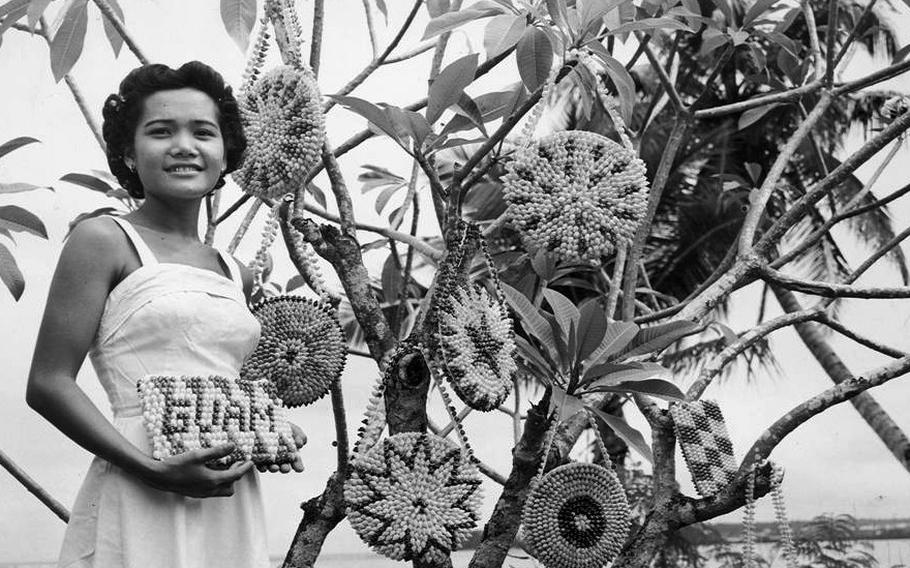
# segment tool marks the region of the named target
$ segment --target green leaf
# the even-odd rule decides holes
[[[376,200],[375,205],[375,210],[377,214],[381,214],[391,197],[403,187],[402,185],[393,185],[382,190]]]
[[[552,21],[568,36],[574,31],[570,25],[568,17],[568,10],[566,0],[546,0],[547,10]]]
[[[29,7],[29,0],[10,0],[0,7],[0,36],[15,23],[27,15]]]
[[[669,375],[668,369],[656,363],[648,362],[633,362],[629,363],[606,363],[591,367],[584,374],[584,386],[614,386],[620,383],[641,381]]]
[[[520,39],[516,52],[516,56],[519,74],[528,91],[533,92],[543,85],[549,75],[553,61],[553,54],[551,42],[546,33],[535,27],[528,27]]]
[[[743,18],[742,27],[745,27],[749,25],[759,16],[771,9],[781,1],[779,0],[757,0],[749,9]]]
[[[616,435],[625,441],[629,447],[634,449],[649,462],[653,464],[653,454],[642,433],[630,426],[623,418],[605,413],[593,407],[587,406],[586,408],[595,413],[596,416],[610,427]]]
[[[311,194],[316,201],[323,209],[327,209],[327,203],[325,193],[321,188],[314,184],[312,183],[307,185],[307,192]]]
[[[435,18],[449,11],[450,9],[450,0],[427,0],[426,4],[428,12],[431,18]]]
[[[539,310],[519,291],[505,283],[501,283],[504,295],[507,302],[518,317],[524,329],[544,347],[552,346],[554,343],[554,339],[551,327]]]
[[[256,19],[257,4],[256,0],[221,0],[220,5],[220,11],[223,24],[228,34],[235,42],[242,52],[246,52],[248,47],[250,34]]]
[[[497,15],[506,12],[502,7],[490,2],[478,2],[467,8],[457,11],[444,13],[432,19],[428,24],[423,35],[422,39],[425,40],[455,29],[469,22]]]
[[[59,28],[51,41],[50,50],[51,69],[55,81],[59,82],[72,68],[81,55],[87,28],[87,0],[78,0],[70,5]]]
[[[426,117],[428,122],[432,124],[440,117],[443,111],[459,101],[464,90],[474,79],[478,62],[478,54],[472,53],[453,62],[440,72],[436,79],[430,84]]]
[[[386,24],[388,24],[388,10],[386,4],[384,0],[375,0],[376,5],[379,10],[383,15]]]
[[[399,138],[405,138],[409,137],[413,139],[416,146],[419,147],[432,131],[431,127],[423,115],[413,111],[389,105],[383,105],[383,111],[397,132]]]
[[[105,34],[111,46],[116,59],[120,52],[124,42],[123,38],[117,30],[114,25],[107,17],[103,17],[103,25]],[[117,0],[109,0],[109,5],[114,12],[121,23],[125,23],[124,13]]]
[[[390,255],[386,258],[381,275],[381,279],[383,295],[386,303],[391,304],[397,302],[402,282],[401,274],[394,257],[394,253],[390,253]]]
[[[556,291],[551,289],[543,289],[543,295],[550,306],[561,332],[561,336],[566,340],[567,345],[573,341],[570,332],[571,328],[576,327],[580,318],[580,314],[577,308],[568,298]],[[567,354],[572,358],[575,354],[571,352]]]
[[[0,227],[16,232],[27,232],[46,239],[47,233],[44,224],[36,215],[21,207],[12,205],[0,206]]]
[[[365,118],[374,126],[400,144],[402,144],[398,131],[386,113],[379,107],[365,100],[356,97],[336,95],[326,95],[330,98],[336,101],[343,106]]]
[[[115,188],[105,181],[95,176],[78,173],[69,173],[60,178],[60,180],[84,187],[88,189],[106,194]]]
[[[759,107],[746,110],[740,116],[738,123],[738,130],[743,130],[760,120],[769,112],[780,105],[780,103],[773,104],[770,104]]]
[[[526,17],[522,15],[504,14],[493,17],[487,25],[484,34],[484,47],[489,60],[514,46],[522,36],[527,26]]]
[[[29,137],[17,137],[6,142],[0,146],[0,158],[9,153],[23,146],[33,143],[41,142],[37,139]]]
[[[580,316],[578,328],[578,336],[580,340],[579,348],[577,356],[577,360],[583,360],[590,355],[601,342],[607,329],[608,321],[602,306],[596,299],[591,299],[581,304],[579,308]]]
[[[636,93],[634,81],[624,65],[610,55],[605,56],[601,55],[601,60],[604,62],[606,71],[616,87],[620,105],[620,111],[623,119],[627,125],[631,124],[633,108],[636,100]]]
[[[481,111],[475,101],[466,93],[462,93],[461,97],[456,104],[457,113],[469,119],[472,124],[481,132],[486,136],[488,136]]]
[[[0,278],[9,290],[17,302],[20,299],[24,291],[25,283],[23,276],[11,252],[4,244],[0,243]]]
[[[542,280],[547,281],[552,280],[555,275],[556,260],[554,256],[545,249],[541,247],[531,258],[531,265],[534,271]]]
[[[569,394],[553,383],[549,404],[548,415],[557,412],[557,420],[561,422],[573,416],[577,413],[585,409],[585,404],[581,399]]]
[[[28,21],[28,26],[32,31],[36,30],[40,18],[44,13],[47,7],[53,0],[30,0],[27,11]]]
[[[657,29],[664,30],[689,30],[689,27],[684,23],[674,19],[658,17],[659,18],[647,18],[627,23],[608,31],[606,35],[617,35],[637,31],[653,30]]]
[[[518,349],[518,356],[522,358],[539,370],[542,377],[548,377],[554,374],[557,367],[554,362],[550,360],[548,354],[538,349],[521,336],[515,335],[514,340]]]
[[[4,183],[0,182],[0,194],[16,193],[34,190],[43,187],[32,184],[22,182]]]
[[[677,386],[668,381],[660,379],[645,379],[645,380],[633,382],[624,382],[613,385],[593,385],[585,389],[584,393],[614,392],[621,393],[635,393],[644,394],[657,397],[669,401],[685,401],[685,394]]]
[[[633,322],[610,322],[606,330],[603,338],[600,344],[590,355],[585,361],[586,366],[595,366],[602,363],[625,348],[635,337],[639,330],[638,325]]]
[[[694,322],[686,320],[678,320],[645,328],[640,330],[623,355],[629,357],[660,351],[684,337],[698,331],[699,325]]]

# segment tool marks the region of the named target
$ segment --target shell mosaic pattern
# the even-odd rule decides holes
[[[263,74],[240,98],[240,106],[245,130],[249,143],[244,161],[241,166],[233,175],[236,182],[246,192],[262,198],[275,199],[299,186],[309,171],[320,159],[325,136],[325,124],[321,106],[321,95],[312,73],[289,66],[279,66]]]
[[[158,375],[142,378],[137,386],[142,407],[144,424],[150,436],[153,458],[159,459],[197,449],[214,447],[227,443],[235,443],[236,449],[232,454],[215,461],[221,465],[227,465],[233,462],[251,460],[259,464],[277,464],[293,462],[297,452],[291,428],[280,408],[268,393],[264,382],[252,382],[227,378],[222,376],[171,376]]]
[[[631,151],[604,136],[591,132],[571,130],[554,133],[516,151],[503,179],[503,190],[511,218],[532,249],[542,248],[553,251],[564,260],[597,260],[609,254],[619,245],[630,242],[646,209],[649,189],[644,162]]]
[[[715,401],[700,400],[692,402],[685,402],[671,405],[669,410],[673,420],[675,432],[697,491],[701,496],[709,496],[713,495],[731,483],[735,477],[738,467],[733,453],[733,449],[720,408]]]
[[[432,562],[442,561],[467,538],[477,525],[479,508],[482,500],[479,471],[469,455],[452,442],[438,436],[422,433],[403,433],[388,437],[364,454],[356,455],[351,462],[351,474],[344,489],[349,521],[360,537],[379,553],[396,560]]]
[[[480,285],[468,284],[454,287],[453,291],[438,303],[438,318],[440,349],[445,368],[451,376],[451,383],[458,396],[470,406],[478,410],[487,411],[497,408],[509,394],[512,386],[512,377],[518,368],[513,355],[516,348],[512,334],[511,321],[503,305]]]
[[[285,406],[294,407],[311,403],[325,395],[331,384],[339,378],[344,368],[347,352],[344,334],[330,307],[326,304],[302,297],[285,295],[264,299],[253,308],[253,312],[261,324],[262,332],[257,346],[240,371],[241,377],[251,380],[267,379]]]
[[[630,526],[629,518],[630,510],[623,488],[613,471],[597,465],[575,462],[558,467],[546,474],[530,492],[523,511],[524,534],[531,551],[539,561],[549,568],[600,568],[616,556],[627,538]]]

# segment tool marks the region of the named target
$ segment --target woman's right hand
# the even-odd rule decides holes
[[[250,471],[254,464],[250,461],[234,463],[224,469],[216,469],[207,464],[215,460],[230,455],[234,450],[234,444],[227,444],[218,447],[194,450],[157,461],[148,475],[142,476],[145,482],[160,490],[172,492],[185,496],[199,498],[232,496],[234,492],[233,483]]]

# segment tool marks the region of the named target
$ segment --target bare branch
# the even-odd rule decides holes
[[[828,92],[824,92],[814,108],[793,134],[778,155],[760,187],[750,197],[750,205],[743,223],[739,240],[739,254],[744,255],[748,253],[752,246],[759,223],[765,212],[765,208],[769,199],[777,187],[778,182],[788,163],[811,130],[821,118],[833,101],[832,95]]]
[[[789,411],[766,430],[752,446],[739,470],[743,474],[753,464],[767,459],[773,449],[791,432],[814,416],[870,388],[881,385],[910,371],[910,356],[905,356],[867,373],[865,377],[858,377],[847,380],[807,400]]]
[[[324,0],[315,0],[313,7],[313,19],[310,50],[309,67],[317,78],[320,69],[321,57],[321,52],[324,24]]]
[[[883,354],[895,358],[906,357],[909,353],[894,348],[864,336],[844,325],[840,322],[826,314],[822,314],[818,319],[818,321],[857,343]]]
[[[691,385],[686,394],[687,400],[695,400],[701,397],[714,378],[720,374],[723,368],[741,354],[771,333],[782,328],[818,318],[823,311],[821,307],[817,306],[796,312],[786,313],[761,324],[743,334],[735,341],[731,343],[715,356],[710,361],[701,371],[697,380]]]
[[[852,93],[898,76],[910,70],[910,60],[905,60],[896,64],[890,66],[859,79],[838,85],[833,90],[833,94],[838,95]]]
[[[419,9],[423,5],[423,0],[416,0],[404,22],[394,37],[383,52],[379,56],[375,58],[356,76],[336,93],[336,95],[347,95],[366,80],[383,62],[397,46],[412,23]],[[323,105],[323,111],[327,113],[336,103],[334,99],[330,99]]]
[[[648,201],[648,206],[645,215],[639,224],[632,242],[626,264],[626,272],[623,282],[623,301],[622,320],[633,320],[635,310],[634,306],[635,294],[638,278],[638,267],[651,226],[655,214],[665,186],[670,176],[677,153],[682,146],[687,131],[692,119],[690,114],[678,115],[669,138],[663,151],[659,165],[652,181]]]
[[[823,64],[823,59],[821,53],[818,30],[811,2],[808,0],[802,0],[801,5],[807,27],[809,38],[814,70],[813,69],[814,80],[817,81],[821,79],[824,73]]]
[[[697,111],[694,114],[696,119],[716,118],[731,114],[738,114],[747,110],[764,106],[775,103],[792,102],[800,99],[805,95],[813,93],[821,89],[824,84],[820,81],[815,81],[802,86],[780,92],[771,93],[743,101]]]
[[[874,7],[878,0],[870,0],[865,7],[863,12],[852,27],[848,36],[830,66],[832,71],[840,63],[855,40],[866,18],[871,14]],[[832,0],[832,3],[836,3],[836,0]]]
[[[796,279],[771,268],[760,268],[759,273],[762,279],[790,290],[796,291],[812,295],[833,298],[845,297],[875,299],[910,298],[910,287],[884,287],[862,288],[852,286],[845,284],[837,284],[825,282]]]
[[[123,23],[111,7],[107,0],[92,0],[121,37],[130,50],[143,65],[148,65],[150,62],[140,49],[128,31]]]
[[[826,50],[825,75],[824,79],[826,86],[830,87],[833,83],[833,74],[835,65],[834,60],[834,44],[837,33],[839,10],[839,0],[829,0],[828,7],[828,19],[826,29]]]
[[[393,57],[388,57],[383,63],[383,65],[388,65],[405,61],[418,56],[432,49],[436,46],[436,41],[428,41],[409,51]]]
[[[845,279],[845,283],[853,283],[875,263],[895,248],[910,235],[910,227],[895,236],[882,246],[858,267]]]
[[[370,0],[362,0],[362,2],[366,19],[366,24],[370,40],[371,47],[374,61],[380,55],[374,20],[370,4]]]
[[[648,59],[652,67],[656,73],[660,82],[678,113],[686,113],[687,109],[667,72],[660,63],[653,51],[647,43],[642,42],[642,34],[638,33],[635,35],[641,43],[641,48]]]
[[[229,243],[227,248],[227,252],[232,254],[235,251],[243,237],[247,231],[262,204],[261,199],[255,199],[251,205],[236,232]]]
[[[52,496],[8,456],[0,449],[0,464],[21,484],[30,492],[34,495],[59,518],[66,523],[69,521],[70,514],[66,507],[63,505]]]

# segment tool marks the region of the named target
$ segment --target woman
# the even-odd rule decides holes
[[[27,403],[95,457],[72,510],[60,558],[60,567],[261,567],[269,565],[258,481],[251,463],[236,463],[225,469],[213,469],[205,464],[232,452],[230,444],[154,461],[136,393],[136,380],[146,375],[237,375],[242,362],[255,349],[260,327],[246,306],[251,284],[250,272],[233,258],[202,243],[198,236],[199,207],[206,195],[224,184],[224,175],[237,168],[246,145],[236,100],[217,72],[200,62],[190,62],[175,70],[162,65],[147,65],[132,71],[104,104],[104,132],[110,169],[133,197],[145,199],[136,210],[119,218],[103,217],[81,222],[73,231],[63,249],[53,280],[35,351],[27,388]],[[110,400],[115,421],[109,423],[74,381],[87,353]],[[295,427],[295,441],[302,446],[304,437]],[[292,469],[303,470],[298,457]]]

